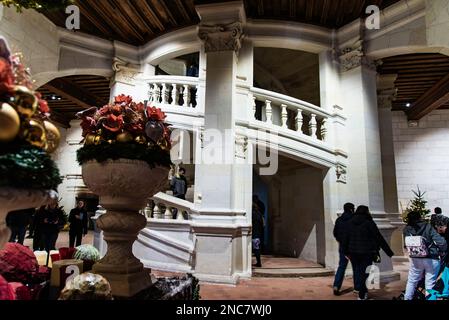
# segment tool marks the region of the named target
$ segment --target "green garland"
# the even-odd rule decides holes
[[[95,160],[100,163],[104,162],[110,159],[112,160],[125,159],[139,160],[144,161],[149,164],[152,169],[157,165],[169,168],[172,163],[170,157],[170,153],[161,149],[160,147],[156,146],[152,148],[148,148],[147,146],[136,143],[124,143],[119,145],[115,144],[104,143],[97,145],[86,145],[77,151],[77,162],[81,165],[88,161]]]
[[[22,12],[22,9],[26,9],[49,10],[53,10],[65,8],[75,2],[72,0],[0,0],[0,4],[1,4],[7,7],[14,6],[18,12]]]
[[[62,181],[59,171],[54,162],[46,152],[39,148],[29,145],[22,144],[6,145],[0,144],[0,187],[12,187],[16,188],[56,190],[58,186]]]

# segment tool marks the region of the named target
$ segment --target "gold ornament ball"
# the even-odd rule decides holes
[[[38,100],[32,91],[27,88],[23,86],[15,86],[13,90],[14,92],[13,99],[11,103],[16,109],[20,114],[30,119],[35,113],[37,109],[38,104]]]
[[[102,140],[103,140],[101,136],[102,135],[96,135],[94,139],[94,145],[97,145],[101,144]]]
[[[46,131],[46,137],[47,143],[46,150],[48,153],[52,153],[58,148],[60,141],[61,137],[60,132],[56,126],[50,122],[48,121],[44,121],[44,127]]]
[[[28,129],[26,129],[25,138],[25,140],[31,144],[32,145],[39,148],[45,148],[46,142],[46,134],[45,129],[43,124],[35,120],[30,120]]]
[[[130,133],[125,131],[125,132],[118,134],[116,140],[120,143],[128,143],[132,141],[133,141],[133,137]]]
[[[93,145],[95,144],[95,140],[96,136],[92,134],[88,134],[85,138],[85,145]]]
[[[136,142],[140,144],[146,144],[147,142],[146,138],[143,136],[139,136],[135,138],[135,142]]]
[[[14,108],[7,103],[3,103],[0,107],[0,142],[7,142],[11,141],[16,137],[19,132],[20,128],[20,119],[18,114]]]

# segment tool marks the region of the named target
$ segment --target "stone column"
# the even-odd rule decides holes
[[[347,117],[347,128],[345,136],[346,144],[346,149],[349,154],[347,176],[347,183],[341,195],[347,202],[352,202],[358,205],[367,205],[370,209],[374,219],[388,244],[395,228],[386,217],[384,199],[382,172],[381,149],[378,108],[377,103],[376,80],[377,75],[374,64],[364,55],[363,42],[359,40],[349,47],[340,50],[341,84],[340,88],[342,101],[342,106]],[[391,260],[381,251],[382,262],[379,266],[381,273],[381,282],[388,282],[399,279],[399,273],[394,273]]]
[[[379,76],[377,81],[378,89],[379,125],[380,130],[382,161],[384,200],[385,211],[390,222],[397,229],[393,231],[391,242],[391,247],[395,254],[394,260],[401,261],[409,261],[404,255],[404,249],[402,232],[405,225],[398,207],[396,171],[393,139],[392,120],[392,102],[396,97],[397,93],[394,84],[397,78],[396,74]]]
[[[235,283],[240,276],[248,277],[251,271],[249,246],[250,242],[250,230],[247,216],[248,201],[251,201],[252,182],[251,147],[246,138],[237,134],[235,126],[235,121],[238,108],[245,108],[237,102],[237,77],[239,62],[239,54],[242,44],[245,16],[243,3],[239,2],[198,5],[196,9],[201,19],[199,30],[199,37],[203,43],[206,73],[205,88],[205,124],[198,134],[198,142],[196,146],[195,194],[195,212],[192,216],[196,245],[196,258],[195,275],[201,280]]]

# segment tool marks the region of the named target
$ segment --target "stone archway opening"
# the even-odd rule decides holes
[[[262,256],[262,268],[254,270],[254,274],[286,276],[307,274],[313,269],[314,274],[328,274],[329,270],[324,269],[326,252],[324,199],[323,190],[323,170],[300,161],[279,154],[279,169],[275,175],[269,176],[259,176],[256,164],[253,177],[253,192],[264,204],[266,209],[264,214],[265,222]]]

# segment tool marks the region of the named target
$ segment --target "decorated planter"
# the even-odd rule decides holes
[[[85,184],[91,191],[100,196],[100,204],[108,211],[97,220],[97,225],[104,233],[104,239],[107,243],[107,251],[105,256],[93,266],[93,271],[106,277],[110,283],[114,295],[129,297],[151,286],[150,274],[144,270],[143,264],[135,257],[132,251],[133,244],[138,234],[146,225],[146,218],[138,212],[145,206],[148,198],[161,191],[166,182],[168,175],[168,169],[160,166],[153,168],[143,161],[125,159],[113,160],[102,163],[92,161],[85,163],[82,167],[82,173]]]
[[[45,204],[52,198],[57,199],[56,193],[44,190],[55,190],[62,181],[58,169],[49,155],[57,148],[60,140],[59,130],[49,121],[50,110],[46,101],[42,99],[41,95],[33,90],[33,83],[29,71],[21,62],[22,58],[20,54],[12,55],[5,40],[0,37],[0,207],[0,249],[5,244],[10,233],[5,223],[5,219],[8,212],[38,207]]]
[[[78,161],[82,167],[82,176],[87,187],[100,197],[100,205],[107,210],[96,222],[97,227],[103,231],[107,247],[106,255],[93,266],[93,272],[101,274],[110,282],[113,295],[117,297],[132,297],[151,286],[150,272],[144,270],[143,264],[133,255],[132,246],[139,233],[146,225],[146,218],[138,212],[145,207],[147,199],[162,190],[167,182],[170,165],[170,130],[164,121],[165,115],[160,109],[149,107],[141,103],[135,103],[130,96],[120,95],[115,98],[113,103],[104,106],[100,109],[92,108],[77,114],[82,121],[84,145],[77,153]]]

